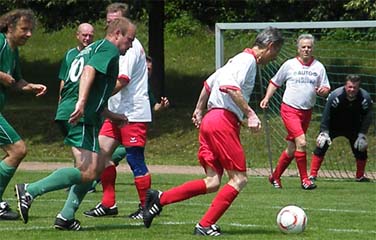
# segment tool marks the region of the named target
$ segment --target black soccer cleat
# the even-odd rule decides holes
[[[142,208],[141,204],[139,204],[138,209],[133,213],[132,213],[129,215],[127,216],[131,219],[135,219],[136,220],[143,219],[143,206]]]
[[[360,177],[355,179],[357,183],[358,182],[368,182],[372,181],[368,178],[364,176],[362,176]]]
[[[307,190],[312,190],[316,188],[317,187],[315,183],[307,178],[303,179],[303,180],[301,185],[302,189]]]
[[[57,214],[59,215],[56,217],[54,225],[55,229],[61,230],[74,231],[78,231],[82,229],[80,223],[80,221],[75,219],[69,220],[68,220],[61,216],[61,214]]]
[[[116,205],[116,204],[110,208],[103,206],[100,202],[97,206],[89,210],[84,212],[84,215],[88,217],[97,217],[110,216],[114,216],[118,214],[118,209]]]
[[[193,234],[195,235],[206,236],[219,236],[221,235],[221,231],[219,226],[215,224],[212,225],[208,227],[203,227],[199,224],[196,224]]]
[[[19,215],[17,212],[15,212],[10,208],[8,203],[4,201],[2,202],[0,202],[0,220],[18,220],[20,216]]]
[[[18,201],[18,210],[22,219],[25,224],[28,222],[28,216],[30,207],[33,200],[31,195],[26,191],[26,184],[16,184],[15,187],[16,196]]]
[[[149,189],[147,192],[146,197],[145,207],[143,211],[143,219],[144,225],[147,229],[148,228],[150,227],[154,217],[158,215],[159,215],[162,210],[162,206],[160,203],[160,197],[162,193],[161,191]]]

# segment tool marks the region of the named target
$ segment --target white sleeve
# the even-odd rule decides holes
[[[330,85],[327,74],[326,75],[326,70],[324,66],[322,66],[322,70],[320,72],[319,85],[318,87],[325,87],[330,88]]]
[[[287,75],[289,66],[288,62],[285,62],[279,69],[277,73],[273,76],[271,80],[274,84],[276,86],[280,87],[284,84],[287,79]]]

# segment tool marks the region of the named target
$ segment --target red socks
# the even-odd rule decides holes
[[[308,178],[307,171],[307,163],[306,152],[303,152],[295,151],[294,156],[295,157],[298,169],[301,180],[306,179]]]
[[[273,173],[273,178],[276,179],[280,179],[283,173],[287,168],[293,159],[295,157],[292,157],[288,156],[285,150],[284,150],[281,155],[278,161],[278,163],[274,172]]]
[[[360,177],[364,176],[366,164],[367,160],[366,159],[364,160],[356,159],[356,164],[357,168],[356,173],[356,178],[362,178]]]
[[[147,190],[151,187],[151,177],[149,173],[148,175],[137,177],[134,178],[134,183],[138,192],[139,199],[142,207],[146,206],[145,205],[146,195]]]
[[[324,157],[322,156],[318,156],[314,154],[313,153],[311,161],[310,176],[318,177],[316,176],[318,176],[318,172],[324,159]]]
[[[228,184],[227,184],[223,186],[223,187],[218,193],[211,203],[211,205],[199,223],[201,226],[206,227],[216,223],[218,220],[230,206],[239,193],[235,188]]]
[[[101,176],[101,180],[103,191],[102,201],[102,205],[106,207],[112,207],[115,203],[115,184],[117,172],[116,171],[116,167],[113,165],[106,167]]]
[[[193,197],[198,195],[205,194],[207,191],[206,185],[204,180],[200,179],[201,180],[196,180],[190,181],[166,191],[162,193],[160,200],[160,204],[163,206],[168,204],[177,202],[185,200]]]

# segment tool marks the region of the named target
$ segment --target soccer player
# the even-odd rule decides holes
[[[118,214],[115,197],[116,165],[112,159],[121,160],[125,153],[127,161],[134,175],[134,181],[138,194],[140,202],[137,210],[129,215],[129,218],[136,219],[142,219],[142,210],[145,204],[146,192],[151,186],[151,176],[145,162],[144,150],[146,143],[147,125],[152,121],[148,90],[148,73],[145,52],[140,42],[136,37],[126,55],[120,58],[119,65],[119,76],[120,84],[115,89],[120,90],[117,94],[110,98],[108,107],[110,111],[125,115],[128,118],[129,124],[119,127],[106,119],[100,132],[100,144],[105,150],[106,167],[101,176],[101,181],[103,189],[102,201],[93,208],[83,213],[90,217],[98,217]],[[116,18],[129,14],[127,13],[128,5],[121,3],[113,3],[107,7],[107,24]],[[169,100],[162,98],[162,104],[167,105]],[[120,144],[126,148],[124,152],[124,148],[117,148]]]
[[[127,123],[126,117],[111,112],[106,109],[106,104],[113,91],[117,79],[119,68],[119,54],[123,56],[133,41],[130,30],[132,24],[126,18],[119,18],[108,25],[105,38],[94,42],[88,46],[77,55],[70,66],[68,75],[61,93],[61,99],[57,107],[56,121],[66,128],[65,144],[71,146],[73,155],[76,161],[76,167],[71,167],[58,169],[46,177],[38,181],[27,184],[16,184],[15,189],[17,197],[19,211],[24,223],[28,222],[29,211],[32,203],[35,198],[49,192],[70,187],[69,195],[61,212],[57,215],[54,226],[58,229],[65,230],[81,230],[80,222],[73,217],[92,183],[101,173],[104,167],[101,155],[102,150],[98,142],[98,134],[102,121],[102,114],[118,125]]]
[[[351,74],[346,76],[346,80],[345,85],[334,90],[329,96],[323,112],[320,128],[320,132],[316,140],[317,145],[312,156],[310,175],[310,179],[315,181],[322,163],[325,155],[333,139],[339,136],[344,136],[349,140],[350,146],[356,161],[356,181],[361,182],[367,182],[371,181],[365,175],[365,170],[367,159],[367,148],[368,144],[366,135],[370,126],[372,119],[372,100],[368,92],[360,87],[361,81],[360,76]]]
[[[254,85],[258,64],[266,64],[277,56],[283,44],[283,39],[280,31],[274,28],[267,28],[257,35],[252,48],[247,48],[229,60],[226,64],[211,75],[204,83],[191,120],[199,130],[199,145],[198,155],[199,161],[207,176],[203,179],[192,180],[163,192],[151,189],[147,193],[146,204],[143,213],[143,219],[145,227],[149,228],[155,216],[159,214],[164,206],[200,195],[218,191],[206,213],[196,225],[194,229],[194,235],[201,235],[218,236],[222,234],[216,223],[232,203],[247,183],[246,164],[245,156],[239,137],[241,123],[252,130],[258,132],[261,128],[261,122],[255,113],[248,104]],[[229,181],[219,190],[224,170],[228,173]],[[206,107],[208,111],[203,117]]]
[[[59,72],[60,86],[60,91],[58,92],[60,93],[64,86],[64,80],[66,80],[66,75],[68,74],[68,70],[72,62],[77,55],[87,46],[93,42],[94,38],[94,28],[91,24],[87,23],[83,23],[78,26],[76,33],[76,37],[78,44],[77,46],[73,48],[68,50],[65,54],[61,64]],[[59,94],[59,98],[61,97],[60,94]]]
[[[29,83],[22,77],[19,58],[18,47],[23,46],[32,35],[35,24],[35,18],[34,14],[31,10],[21,9],[16,9],[5,14],[0,17],[0,111],[2,111],[4,107],[7,98],[8,92],[11,88],[27,92],[31,92],[36,94],[36,96],[41,96],[45,94],[47,90],[46,85]],[[5,190],[19,165],[27,153],[25,143],[14,129],[0,112],[0,146],[6,154],[0,162],[0,220],[15,220],[19,218],[18,213],[12,211],[8,203],[2,199]]]
[[[320,62],[313,57],[314,43],[314,37],[310,34],[301,34],[297,40],[297,46],[298,56],[285,62],[280,68],[276,74],[270,81],[265,96],[260,103],[260,107],[264,109],[268,107],[269,101],[277,89],[286,83],[286,88],[283,96],[280,113],[287,132],[287,148],[282,152],[275,170],[269,178],[270,183],[276,188],[282,188],[280,177],[295,157],[301,181],[301,187],[305,190],[310,190],[317,187],[312,181],[308,179],[307,169],[306,138],[305,134],[308,128],[311,119],[312,109],[316,101],[316,95],[324,97],[329,93],[330,87],[325,68]]]

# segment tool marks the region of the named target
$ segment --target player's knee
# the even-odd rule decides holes
[[[19,141],[14,144],[14,148],[8,154],[12,155],[10,157],[15,160],[19,162],[25,157],[27,153],[27,149],[25,144],[23,140]]]
[[[142,147],[129,147],[131,148],[127,148],[127,156],[126,154],[127,161],[133,173],[134,177],[143,176],[147,174],[149,172],[145,162],[144,153],[144,148]]]
[[[248,182],[248,178],[246,175],[242,175],[235,179],[237,181],[235,182],[238,187],[239,190],[243,189],[246,185]]]
[[[354,156],[357,160],[366,161],[368,157],[367,152],[367,151],[364,152],[356,151],[354,152]]]
[[[207,193],[217,192],[219,190],[220,186],[220,180],[218,178],[214,177],[208,177],[204,179],[204,180],[206,184],[207,189]]]

